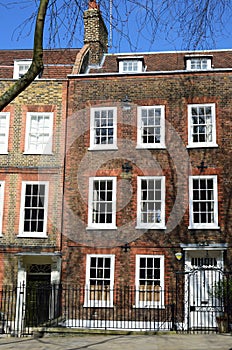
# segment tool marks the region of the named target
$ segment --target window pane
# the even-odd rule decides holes
[[[141,134],[141,139],[142,143],[147,144],[160,143],[161,141],[161,133],[165,131],[161,129],[161,108],[147,107],[143,107],[141,110],[141,127],[142,125]]]
[[[141,187],[139,190],[141,191],[140,212],[141,213],[140,222],[146,224],[157,223],[161,223],[161,214],[163,202],[162,197],[162,184],[161,179],[157,178],[153,178],[151,179],[141,179]]]
[[[114,127],[114,110],[112,109],[107,110],[103,110],[94,112],[94,144],[103,144],[105,145],[114,143],[114,133],[115,135]]]
[[[90,300],[98,300],[105,301],[110,300],[110,290],[109,288],[111,280],[111,258],[103,257],[91,257],[90,260],[90,274],[89,285],[93,287],[90,289],[89,294]]]
[[[24,232],[43,232],[44,228],[44,216],[45,218],[44,205],[45,185],[30,184],[26,184],[25,190],[24,213]],[[40,196],[40,193],[42,193],[43,197]],[[41,187],[41,192],[40,190]]]
[[[0,153],[8,151],[7,150],[7,143],[8,145],[7,134],[8,127],[7,116],[4,114],[0,115]]]
[[[113,181],[111,180],[94,180],[93,184],[92,207],[92,223],[96,223],[109,224],[113,222]]]
[[[215,223],[215,208],[214,183],[213,178],[202,178],[202,177],[197,179],[193,179],[193,196],[192,211],[193,223],[204,224],[211,223]]]
[[[29,122],[28,143],[28,151],[39,152],[43,152],[48,145],[51,134],[52,129],[51,128],[51,115],[35,114],[31,114],[33,115],[29,115]]]
[[[161,269],[160,258],[150,257],[141,257],[139,260],[139,292],[138,290],[139,297],[139,301],[142,302],[156,302],[160,301],[160,297],[161,273]]]
[[[191,107],[191,130],[190,128],[192,142],[212,142],[213,140],[213,128],[215,127],[213,124],[213,120],[212,107],[210,106],[199,105],[198,107]]]

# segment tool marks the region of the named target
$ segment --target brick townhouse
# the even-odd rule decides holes
[[[68,76],[69,88],[64,201],[63,273],[63,283],[77,285],[84,288],[80,301],[84,308],[95,307],[94,312],[86,317],[99,318],[109,317],[101,310],[105,308],[117,310],[120,300],[119,293],[126,288],[130,289],[130,312],[142,312],[151,308],[167,309],[169,289],[176,288],[177,300],[181,293],[186,323],[190,328],[203,327],[214,328],[217,302],[212,297],[212,289],[222,270],[231,270],[231,142],[232,50],[182,52],[107,54],[107,33],[98,8],[90,6],[84,15],[85,25],[85,42],[73,73]]]
[[[33,83],[0,113],[0,262],[0,285],[24,285],[29,287],[33,284],[60,283],[61,267],[61,242],[63,178],[67,86],[66,77],[72,70],[78,50],[44,50],[44,70]],[[0,55],[0,84],[2,92],[28,69],[32,58],[32,50],[1,50]],[[1,311],[6,303],[1,298]]]
[[[88,10],[84,12],[85,38],[81,50],[45,50],[45,69],[37,80],[0,114],[0,243],[1,251],[0,280],[2,284],[24,283],[28,286],[37,282],[62,283],[63,288],[77,287],[78,294],[68,294],[69,303],[64,325],[91,326],[87,321],[111,320],[118,315],[120,322],[127,320],[127,328],[147,328],[132,322],[158,318],[166,330],[170,328],[169,310],[174,304],[169,291],[175,290],[176,305],[182,312],[182,318],[171,320],[175,327],[194,328],[215,328],[216,309],[220,306],[212,295],[212,288],[220,279],[222,271],[231,270],[231,134],[232,50],[111,54],[107,53],[107,30],[95,1],[90,1]],[[0,51],[0,82],[2,90],[28,69],[32,51]],[[85,319],[86,323],[74,323],[78,319]],[[51,318],[50,306],[46,305],[49,311],[46,318]],[[118,327],[125,328],[125,324],[121,323]]]

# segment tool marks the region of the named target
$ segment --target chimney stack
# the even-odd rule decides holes
[[[96,2],[96,0],[89,0],[89,8],[84,13],[84,43],[90,45],[90,49],[89,64],[92,65],[99,65],[102,59],[103,54],[108,52],[108,32],[104,22],[100,13],[99,6]]]

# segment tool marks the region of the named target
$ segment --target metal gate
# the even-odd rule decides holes
[[[218,331],[220,326],[219,322],[224,322],[224,328],[228,329],[230,324],[231,314],[232,286],[232,282],[231,275],[222,271],[222,270],[216,267],[215,268],[206,266],[202,267],[196,268],[184,274],[184,282],[184,316],[183,329],[190,331]]]

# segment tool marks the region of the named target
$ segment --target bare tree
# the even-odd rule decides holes
[[[43,40],[44,24],[49,0],[40,0],[36,22],[34,36],[33,59],[30,67],[26,74],[7,89],[7,91],[3,93],[0,97],[0,111],[9,104],[16,97],[30,85],[32,81],[36,78],[43,68]]]
[[[215,43],[215,38],[224,33],[225,33],[225,25],[230,19],[232,12],[231,0],[141,0],[99,0],[100,8],[104,19],[109,29],[109,43],[113,51],[116,47],[118,52],[123,41],[127,41],[131,51],[139,50],[139,41],[147,42],[148,52],[152,46],[156,41],[158,49],[159,35],[165,36],[166,40],[174,44],[175,39],[179,40],[183,38],[183,49],[201,49],[211,48]],[[60,33],[64,33],[65,41],[67,47],[73,45],[73,41],[78,37],[82,39],[83,35],[82,31],[83,25],[82,23],[83,13],[87,8],[89,0],[33,0],[31,2],[38,6],[37,14],[32,14],[18,29],[21,34],[27,25],[31,26],[35,21],[33,56],[32,63],[27,73],[7,90],[0,98],[0,111],[8,104],[21,92],[27,88],[43,68],[43,36],[45,21],[47,20],[49,36],[48,45],[50,49],[61,42]],[[10,1],[11,4],[18,5],[23,2],[15,1]],[[134,35],[135,27],[137,35]],[[6,4],[1,2],[2,6]]]

